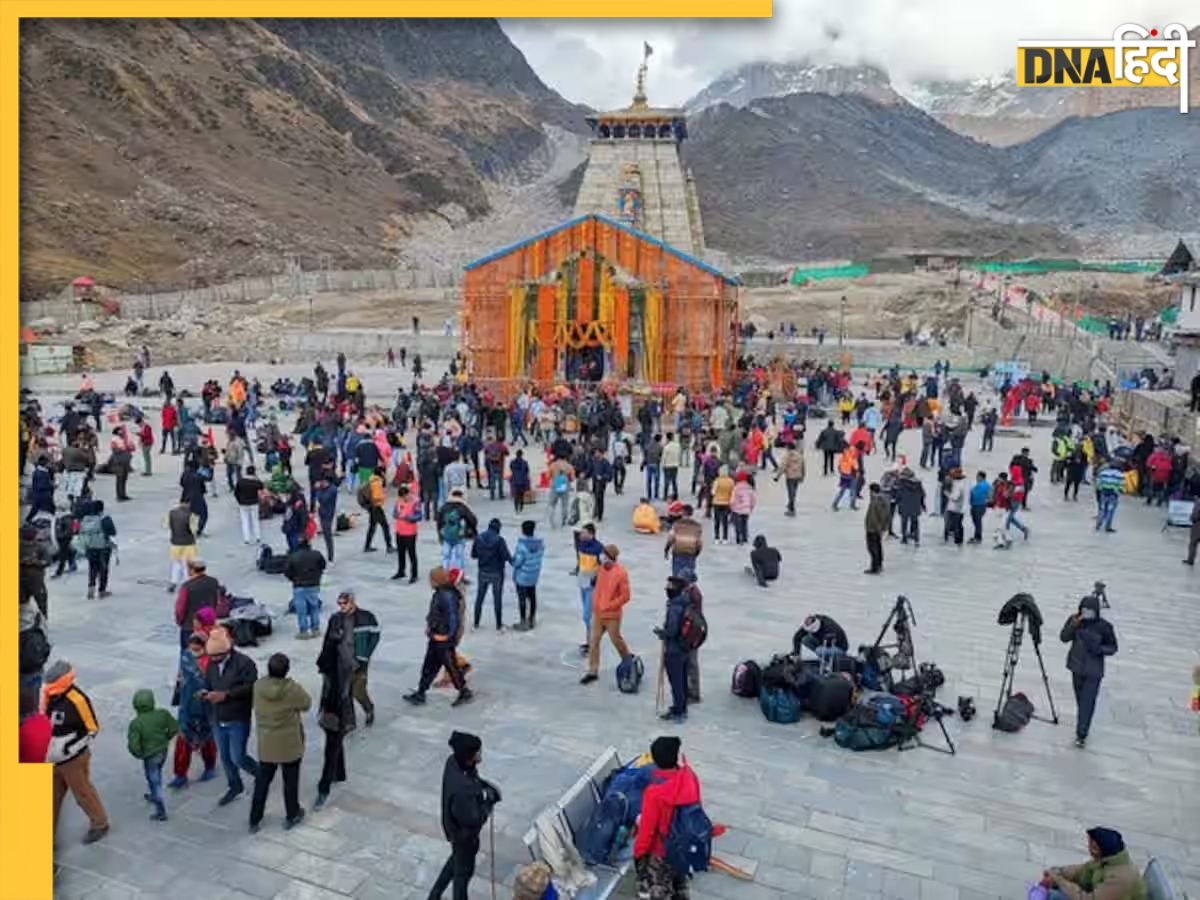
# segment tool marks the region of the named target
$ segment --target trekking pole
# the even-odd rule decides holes
[[[664,698],[665,653],[665,651],[660,645],[660,665],[658,669],[656,693],[656,702],[655,711],[656,715],[660,715],[662,711],[662,705]]]
[[[489,854],[490,868],[491,896],[492,900],[496,900],[495,854],[494,847],[494,815],[489,816]]]

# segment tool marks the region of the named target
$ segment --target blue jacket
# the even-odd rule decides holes
[[[43,506],[53,506],[54,484],[53,476],[49,470],[39,466],[33,470],[30,489],[30,497],[31,503],[38,503]]]
[[[991,488],[990,484],[985,480],[975,484],[971,489],[969,502],[971,507],[986,507],[988,504]]]
[[[519,586],[533,586],[537,584],[540,575],[544,554],[544,543],[541,538],[522,536],[517,542],[515,555],[512,562],[514,583]]]
[[[664,624],[661,630],[661,635],[666,652],[688,654],[688,647],[683,643],[682,634],[683,615],[688,603],[687,593],[682,592],[668,599]]]
[[[499,523],[494,519],[485,531],[477,536],[472,546],[471,557],[478,561],[478,573],[480,578],[490,577],[503,578],[505,564],[514,561],[506,542],[499,532]]]

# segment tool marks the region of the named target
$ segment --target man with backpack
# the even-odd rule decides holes
[[[695,607],[685,589],[687,584],[683,579],[672,577],[667,580],[666,592],[667,600],[664,624],[653,632],[662,642],[662,657],[663,667],[670,686],[672,697],[671,706],[660,718],[678,723],[686,721],[688,701],[687,671],[689,654],[703,643],[703,637],[699,632],[706,631],[702,614]]]
[[[500,500],[504,500],[503,481],[504,464],[509,452],[507,446],[499,436],[493,435],[484,448],[484,456],[487,474],[489,497],[493,500],[497,499],[497,491]]]
[[[464,488],[455,488],[450,492],[448,500],[438,511],[436,519],[439,539],[441,543],[441,557],[442,567],[446,569],[457,568],[462,570],[465,566],[466,540],[474,537],[478,526],[478,520],[464,500]]]
[[[642,797],[641,813],[633,848],[633,853],[639,898],[654,900],[686,900],[689,896],[689,877],[693,871],[706,871],[711,850],[712,826],[702,811],[700,785],[693,771],[678,759],[682,742],[678,737],[661,736],[652,743],[650,749],[655,768]]]
[[[597,680],[600,660],[600,642],[603,635],[607,633],[620,660],[624,661],[631,654],[621,634],[621,624],[623,608],[631,599],[629,576],[625,568],[618,563],[619,549],[615,544],[604,546],[601,565],[596,577],[592,593],[592,610],[589,637],[588,671],[580,680],[580,684],[589,684]]]
[[[551,464],[548,470],[548,477],[550,488],[550,501],[547,508],[547,517],[552,526],[556,525],[555,508],[561,506],[561,512],[560,517],[561,527],[566,527],[568,519],[571,491],[571,484],[575,477],[574,467],[565,459],[557,458]]]
[[[369,514],[369,523],[364,544],[363,553],[375,552],[372,542],[376,529],[380,530],[383,535],[388,553],[393,553],[393,547],[391,535],[383,508],[386,498],[384,477],[385,473],[382,467],[377,467],[367,480],[359,487],[357,497],[358,502]]]
[[[79,540],[88,562],[88,585],[87,596],[89,600],[95,598],[97,586],[102,599],[112,595],[108,588],[109,569],[114,546],[113,539],[117,532],[111,517],[105,514],[103,501],[93,500],[89,510],[80,520]]]

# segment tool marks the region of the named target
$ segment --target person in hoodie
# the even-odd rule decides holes
[[[969,493],[969,506],[973,527],[973,536],[967,543],[978,544],[982,543],[983,537],[983,527],[986,514],[991,498],[991,486],[987,479],[986,472],[977,472],[976,481]]]
[[[629,575],[625,568],[618,563],[619,549],[615,544],[609,544],[604,547],[601,565],[597,575],[592,595],[592,612],[589,642],[588,671],[580,680],[581,684],[590,684],[598,679],[601,637],[607,633],[620,660],[626,659],[631,653],[621,633],[622,610],[631,598]]]
[[[451,848],[451,853],[428,893],[429,900],[438,900],[452,884],[452,900],[467,900],[469,883],[473,875],[480,846],[480,835],[494,808],[502,799],[496,787],[479,776],[478,766],[482,759],[482,740],[476,736],[465,732],[453,731],[448,742],[452,752],[444,766],[441,797],[441,822],[443,833]]]
[[[432,570],[429,577],[433,593],[426,619],[427,646],[418,685],[415,691],[405,695],[403,699],[413,705],[423,705],[426,701],[426,693],[440,671],[445,668],[453,684],[459,693],[451,706],[458,706],[470,701],[473,696],[458,665],[456,654],[461,620],[459,604],[459,594],[446,568],[438,566]]]
[[[354,674],[358,667],[355,648],[354,621],[352,617],[336,615],[330,617],[316,665],[322,679],[317,720],[325,738],[322,771],[313,810],[320,811],[327,801],[333,784],[347,781],[344,736],[353,731],[357,726],[352,690]]]
[[[463,488],[455,488],[449,492],[449,499],[437,510],[436,521],[441,548],[441,558],[442,568],[464,568],[466,541],[475,536],[478,526],[478,519],[465,502],[465,492]]]
[[[1148,893],[1140,869],[1132,860],[1120,833],[1112,828],[1096,827],[1087,830],[1089,860],[1081,864],[1044,870],[1041,885],[1049,891],[1049,900],[1146,900]]]
[[[746,572],[754,576],[758,585],[765,588],[769,586],[769,582],[777,580],[780,572],[781,554],[776,548],[770,547],[764,535],[757,535],[754,539],[750,557],[751,565],[746,567]]]
[[[127,746],[131,755],[142,763],[148,790],[144,798],[155,807],[155,811],[150,818],[156,821],[166,821],[167,817],[162,791],[162,773],[171,739],[179,733],[179,726],[174,716],[166,709],[156,708],[153,691],[147,689],[140,689],[135,692],[132,702],[136,715],[130,722],[127,731]]]
[[[743,545],[749,542],[748,529],[748,522],[756,504],[756,491],[751,483],[749,473],[740,470],[735,479],[735,484],[730,503],[730,511],[733,521],[736,545]]]
[[[32,521],[39,512],[47,512],[52,516],[56,513],[54,498],[55,484],[54,477],[50,470],[49,460],[45,455],[37,456],[28,493],[30,507],[25,520],[26,524]]]
[[[526,496],[531,488],[531,479],[528,461],[524,457],[523,449],[517,449],[512,460],[509,465],[510,475],[510,486],[514,507],[514,512],[518,515],[522,513],[526,503]]]
[[[331,473],[316,480],[312,485],[313,506],[318,519],[326,550],[326,558],[331,567],[334,563],[334,537],[336,529],[338,490],[339,479]]]
[[[687,674],[689,648],[683,640],[682,628],[685,612],[690,600],[686,590],[687,585],[681,578],[668,578],[666,590],[666,611],[663,625],[653,631],[662,642],[663,666],[671,689],[672,701],[671,706],[660,718],[678,723],[687,720],[688,693]]]
[[[474,628],[478,628],[481,620],[484,601],[490,587],[492,593],[497,631],[503,630],[503,590],[505,566],[514,561],[506,541],[501,535],[501,521],[494,517],[489,522],[486,530],[476,537],[472,546],[471,557],[478,561],[478,582],[474,610]]]
[[[687,877],[675,871],[666,860],[666,841],[675,812],[680,807],[701,803],[700,784],[695,774],[686,763],[680,761],[681,740],[677,737],[661,735],[651,744],[650,751],[654,766],[650,781],[643,794],[641,812],[633,849],[633,854],[639,897],[655,900],[687,900],[690,895]]]
[[[1066,620],[1060,634],[1061,642],[1070,644],[1065,667],[1072,673],[1073,687],[1077,705],[1076,747],[1083,748],[1088,737],[1101,682],[1105,672],[1105,658],[1116,654],[1118,649],[1117,639],[1112,625],[1100,616],[1100,599],[1092,593],[1081,600],[1077,612]]]
[[[512,562],[513,579],[518,600],[520,622],[515,628],[520,631],[533,630],[536,626],[537,600],[537,586],[544,556],[544,543],[540,537],[535,536],[536,522],[532,520],[525,520],[521,526],[522,536],[518,539]]]
[[[303,820],[306,812],[299,802],[299,783],[300,767],[304,751],[304,735],[302,716],[312,705],[311,697],[301,685],[289,677],[290,660],[284,653],[275,653],[268,659],[268,674],[254,683],[253,703],[259,764],[253,792],[249,821],[249,831],[254,834],[259,830],[268,794],[277,769],[282,770],[285,811],[284,830],[289,830]]]
[[[895,484],[895,508],[901,518],[901,544],[907,544],[910,540],[918,547],[920,542],[920,518],[926,507],[926,498],[924,486],[909,467],[905,466],[900,471]]]
[[[46,671],[42,707],[52,726],[52,736],[46,761],[54,764],[53,783],[53,820],[56,831],[63,800],[68,790],[89,820],[89,827],[83,843],[92,843],[103,838],[110,829],[108,816],[90,777],[91,745],[100,727],[90,699],[75,683],[75,671],[69,662],[58,660]]]

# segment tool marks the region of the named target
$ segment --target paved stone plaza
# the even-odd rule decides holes
[[[695,882],[694,897],[728,900],[773,900],[780,897],[919,900],[1020,899],[1045,865],[1081,861],[1086,855],[1083,829],[1101,823],[1121,830],[1140,865],[1152,854],[1168,859],[1193,897],[1200,893],[1200,758],[1196,717],[1187,710],[1192,666],[1200,661],[1200,574],[1181,565],[1186,530],[1162,531],[1163,511],[1123,499],[1113,535],[1093,532],[1091,488],[1069,504],[1049,484],[1048,429],[1031,438],[1000,437],[992,454],[979,454],[976,433],[969,439],[966,471],[994,471],[1028,442],[1042,470],[1027,514],[1033,538],[1001,553],[984,546],[942,546],[939,519],[923,519],[927,540],[918,550],[887,541],[884,578],[866,576],[862,512],[830,512],[834,478],[821,478],[819,457],[811,450],[796,519],[783,517],[783,486],[763,479],[750,534],[766,533],[784,554],[783,583],[761,591],[743,571],[746,549],[708,544],[698,565],[711,636],[701,655],[705,700],[676,732],[702,783],[706,809],[730,830],[715,843],[720,857],[753,873],[753,882],[706,874]],[[447,854],[438,819],[440,776],[451,728],[472,730],[484,737],[483,773],[504,790],[495,825],[497,897],[508,898],[513,869],[528,858],[520,839],[536,813],[557,799],[598,752],[611,744],[628,758],[665,730],[655,718],[654,679],[665,575],[661,539],[633,535],[629,515],[639,492],[635,467],[624,497],[611,496],[599,536],[619,545],[635,586],[623,633],[647,663],[648,677],[639,696],[616,692],[612,647],[605,648],[601,681],[582,688],[576,647],[582,636],[569,530],[548,531],[536,632],[495,634],[489,612],[463,645],[474,666],[475,703],[451,711],[451,691],[434,691],[426,708],[410,709],[400,697],[415,684],[423,649],[428,586],[393,583],[394,557],[361,553],[363,530],[341,536],[324,592],[328,613],[337,590],[349,586],[379,618],[385,635],[370,669],[379,720],[347,738],[349,782],[335,788],[324,812],[311,813],[321,752],[320,731],[309,717],[301,799],[311,812],[302,826],[284,833],[279,788],[274,789],[260,835],[246,834],[250,795],[219,809],[223,778],[168,795],[169,823],[149,822],[140,767],[124,748],[133,690],[151,686],[160,704],[169,702],[178,649],[170,595],[164,513],[175,498],[180,459],[155,455],[156,476],[130,478],[131,504],[112,504],[113,482],[102,477],[98,487],[120,529],[120,565],[113,570],[112,599],[87,602],[83,573],[50,583],[52,655],[72,661],[102,720],[92,770],[114,827],[104,842],[83,847],[84,818],[68,798],[58,832],[56,897],[321,900],[423,897]],[[969,724],[947,719],[958,756],[924,750],[851,753],[822,738],[811,718],[789,727],[767,723],[755,703],[729,694],[733,664],[786,649],[805,613],[827,611],[843,623],[853,645],[873,642],[898,592],[913,600],[917,658],[936,661],[948,677],[941,700],[972,694],[980,716]],[[995,623],[998,608],[1016,591],[1031,591],[1047,619],[1044,657],[1062,722],[1057,727],[1036,721],[1015,736],[990,729],[1009,630]],[[317,697],[316,642],[294,642],[287,581],[256,572],[220,473],[202,556],[233,593],[252,595],[276,613],[276,634],[248,653],[260,664],[279,649],[293,656],[293,674]],[[1096,578],[1107,580],[1120,653],[1110,660],[1088,749],[1072,747],[1074,706],[1058,628]],[[483,522],[496,514],[511,545],[519,531],[511,505],[474,494],[472,504]],[[1044,691],[1028,638],[1016,681],[1045,714]],[[433,528],[423,524],[418,553],[424,571],[437,559]],[[486,837],[471,895],[489,896]],[[915,463],[920,436],[909,431],[900,446]],[[277,518],[263,525],[276,550],[283,543]],[[68,380],[43,378],[25,385],[53,391]],[[374,373],[364,373],[371,392],[390,397]],[[511,581],[506,588],[506,621],[516,616]],[[885,465],[878,453],[867,461],[873,479]],[[99,377],[101,388],[124,381],[124,375]],[[198,391],[184,371],[175,380]]]

